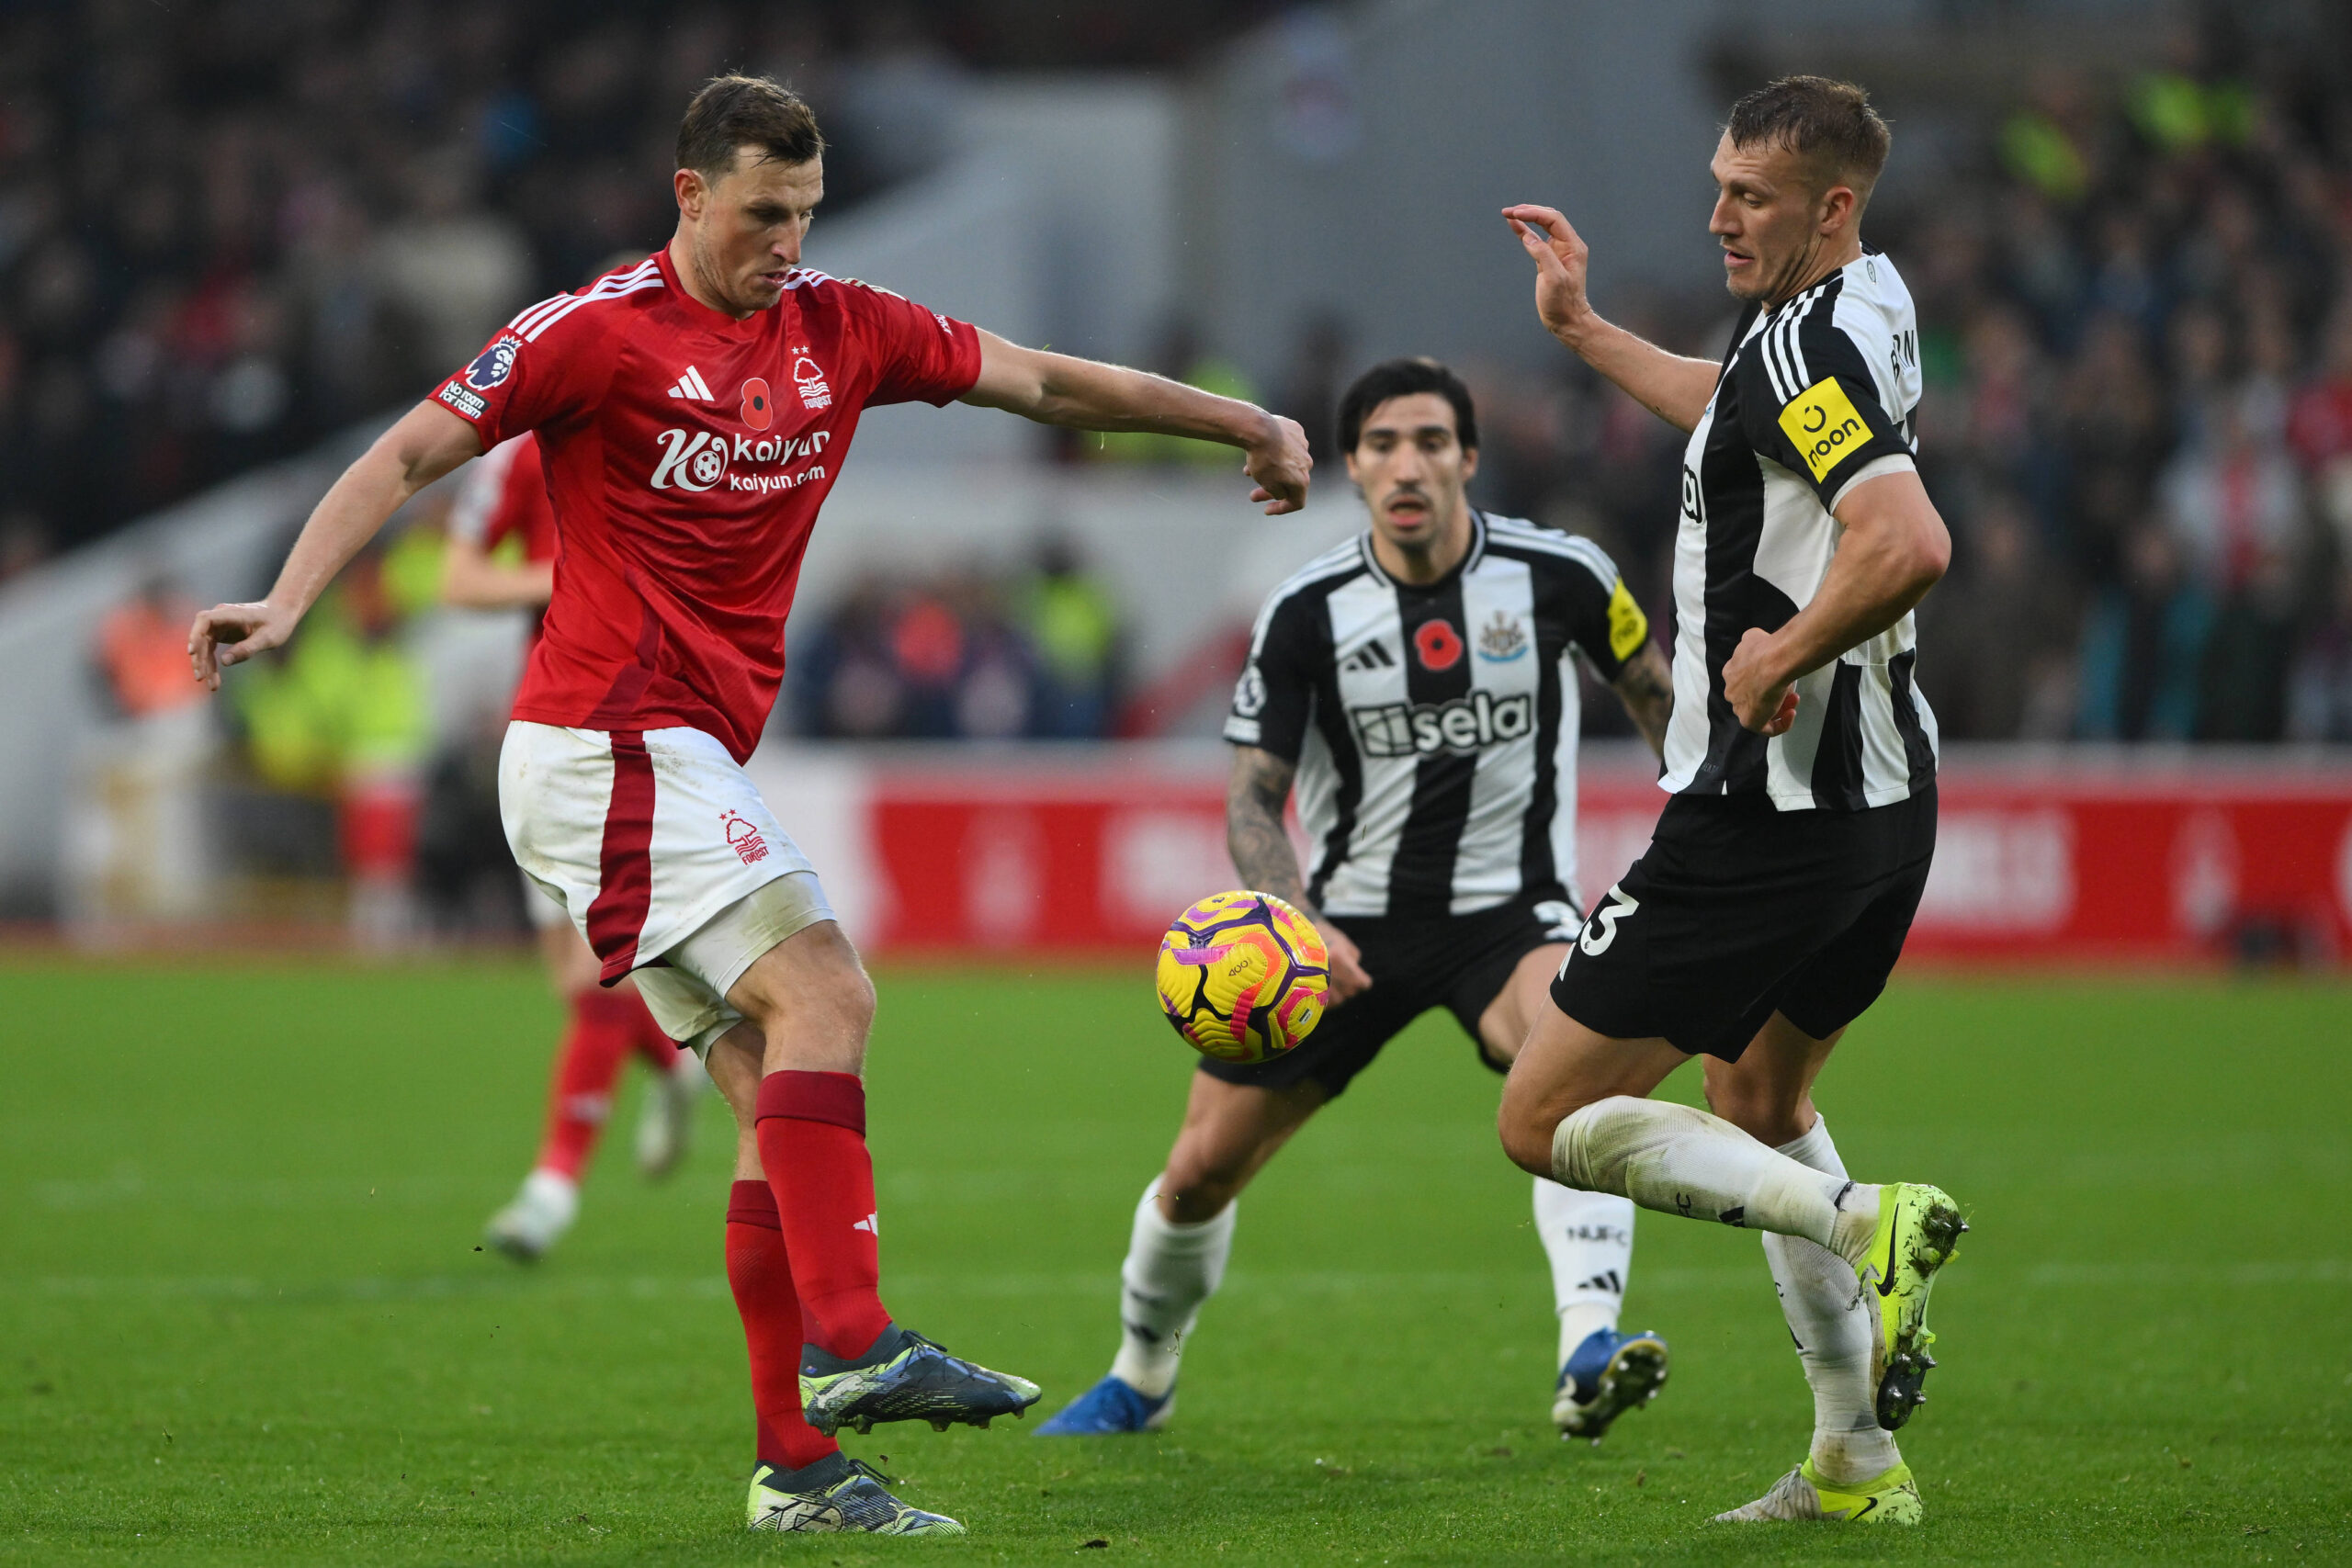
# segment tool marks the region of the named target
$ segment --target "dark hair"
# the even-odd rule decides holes
[[[732,170],[738,147],[758,148],[762,157],[793,164],[820,157],[826,145],[810,107],[797,95],[768,77],[728,73],[713,78],[695,94],[681,121],[676,144],[677,166],[715,179]]]
[[[1342,396],[1339,410],[1340,452],[1352,452],[1358,445],[1364,419],[1383,403],[1397,397],[1424,393],[1442,394],[1453,408],[1457,444],[1465,450],[1476,449],[1478,442],[1474,405],[1468,388],[1451,368],[1430,357],[1394,358],[1374,366],[1359,376]]]
[[[1824,187],[1841,182],[1852,187],[1860,204],[1866,204],[1890,152],[1891,133],[1860,85],[1815,75],[1793,75],[1781,78],[1746,95],[1734,105],[1724,130],[1735,147],[1779,146],[1813,165]]]

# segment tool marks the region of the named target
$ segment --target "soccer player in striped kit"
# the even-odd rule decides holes
[[[982,1425],[1035,1403],[1036,1385],[957,1358],[894,1322],[879,1298],[878,1224],[861,1072],[875,993],[816,876],[744,773],[782,682],[786,622],[809,534],[866,406],[958,400],[1064,426],[1178,434],[1241,447],[1256,500],[1275,514],[1303,506],[1311,458],[1295,423],[1155,376],[1022,347],[882,289],[801,266],[802,242],[823,190],[822,138],[806,104],[766,78],[725,75],[705,85],[687,108],[677,140],[675,235],[648,261],[527,309],[345,472],[313,513],[266,599],[199,615],[189,637],[198,679],[283,643],[333,576],[416,490],[516,434],[537,431],[560,541],[545,627],[515,700],[501,766],[501,810],[516,860],[590,942],[606,985],[629,975],[669,1036],[702,1054],[740,1125],[726,1262],[751,1354],[756,1450],[746,1514],[752,1529],[962,1534],[956,1521],[904,1505],[832,1440],[837,1427],[912,1418]]]
[[[1731,293],[1747,305],[1722,366],[1671,355],[1600,319],[1586,294],[1587,247],[1558,211],[1524,205],[1503,211],[1537,268],[1538,314],[1556,339],[1688,436],[1675,560],[1674,705],[1661,784],[1670,794],[1648,850],[1591,914],[1554,984],[1506,1086],[1498,1127],[1505,1149],[1523,1168],[1654,1210],[1758,1231],[1815,1403],[1815,1436],[1805,1461],[1726,1519],[1916,1523],[1923,1502],[1893,1438],[1924,1396],[1929,1289],[1965,1226],[1952,1201],[1931,1185],[1852,1181],[1812,1098],[1813,1082],[1844,1031],[1879,995],[1900,953],[1927,881],[1936,840],[1935,719],[1916,687],[1913,610],[1945,570],[1951,542],[1913,460],[1921,375],[1912,300],[1890,259],[1863,246],[1859,220],[1890,150],[1888,129],[1854,85],[1804,75],[1774,82],[1736,103],[1713,160],[1719,194],[1711,220]],[[1646,1098],[1659,1081],[1698,1055],[1713,1114]]]
[[[1374,367],[1347,389],[1340,407],[1340,438],[1372,520],[1367,532],[1310,562],[1270,595],[1260,615],[1224,733],[1235,749],[1227,821],[1233,861],[1249,886],[1286,898],[1314,920],[1330,949],[1333,1006],[1309,1039],[1281,1058],[1244,1066],[1203,1059],[1175,1145],[1138,1205],[1122,1278],[1122,1341],[1110,1374],[1038,1429],[1042,1437],[1157,1429],[1170,1416],[1182,1343],[1223,1273],[1235,1233],[1238,1194],[1280,1147],[1422,1012],[1448,1008],[1489,1068],[1507,1069],[1583,916],[1575,877],[1579,665],[1610,684],[1653,747],[1660,744],[1673,703],[1667,662],[1611,561],[1591,540],[1475,511],[1465,493],[1478,463],[1475,407],[1461,379],[1432,360],[1399,359]],[[1631,1253],[1634,1206],[1623,1197],[1574,1191],[1539,1176],[1532,1199],[1539,1233],[1552,1264],[1560,1331],[1553,1417],[1565,1436],[1598,1439],[1617,1416],[1653,1398],[1668,1373],[1668,1349],[1657,1336],[1617,1331]],[[1294,787],[1313,854],[1303,879],[1282,818]]]

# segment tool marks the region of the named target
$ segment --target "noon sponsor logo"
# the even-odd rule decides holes
[[[1781,413],[1777,421],[1818,483],[1850,453],[1868,442],[1871,434],[1849,396],[1835,378],[1823,379],[1796,396]]]
[[[1533,714],[1532,697],[1525,693],[1500,696],[1482,691],[1438,704],[1393,704],[1361,706],[1349,711],[1362,750],[1368,756],[1388,758],[1433,755],[1442,752],[1467,754],[1494,744],[1517,740],[1532,732]]]

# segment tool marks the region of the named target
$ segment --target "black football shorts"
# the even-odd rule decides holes
[[[1938,806],[1933,789],[1905,801],[1856,812],[1775,810],[1762,794],[1673,797],[1662,813],[1650,847],[1589,915],[1551,989],[1554,1001],[1567,1017],[1611,1039],[1661,1037],[1684,1052],[1736,1061],[1775,1010],[1814,1038],[1826,1038],[1852,1021],[1880,995],[1901,951],[1923,893],[1934,848]]]
[[[1527,953],[1546,944],[1568,942],[1579,916],[1564,901],[1518,899],[1486,911],[1438,919],[1327,917],[1358,944],[1372,987],[1329,1010],[1304,1043],[1280,1056],[1257,1064],[1234,1064],[1203,1056],[1199,1070],[1229,1082],[1283,1089],[1312,1078],[1334,1099],[1374,1059],[1387,1043],[1427,1010],[1442,1006],[1452,1011],[1488,1067],[1502,1073],[1509,1066],[1489,1056],[1478,1034],[1478,1022]]]

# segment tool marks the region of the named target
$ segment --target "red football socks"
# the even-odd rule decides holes
[[[865,1138],[865,1100],[862,1081],[854,1074],[783,1071],[767,1074],[758,1089],[756,1131],[762,1163],[775,1199],[802,1309],[806,1338],[835,1357],[854,1361],[869,1348],[891,1323],[878,1297],[878,1225],[871,1162]]]
[[[754,1408],[756,1461],[797,1470],[837,1450],[836,1443],[807,1424],[802,1404],[798,1371],[803,1342],[800,1310],[773,1194],[764,1182],[738,1180],[732,1184],[726,1230],[726,1269],[747,1339]]]
[[[571,1001],[571,1021],[556,1058],[546,1130],[537,1167],[577,1182],[610,1114],[612,1088],[622,1065],[640,1037],[640,1019],[650,1021],[643,1005],[634,995],[591,989],[576,995]]]

